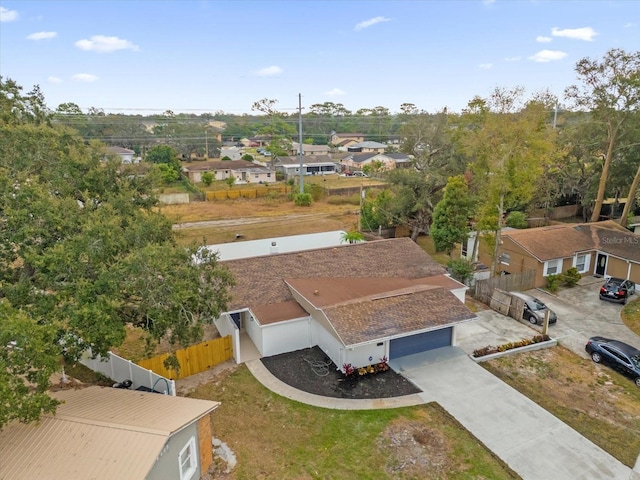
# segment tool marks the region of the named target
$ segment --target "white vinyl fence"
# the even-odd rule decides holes
[[[127,380],[132,382],[130,389],[134,390],[138,389],[142,390],[159,392],[169,395],[176,396],[175,381],[168,379],[142,367],[109,351],[109,358],[103,359],[99,356],[93,360],[89,354],[79,362],[94,371],[102,374],[118,383]]]

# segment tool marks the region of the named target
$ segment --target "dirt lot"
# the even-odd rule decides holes
[[[357,206],[331,204],[325,201],[315,203],[310,207],[297,207],[291,202],[283,198],[272,199],[261,198],[259,199],[241,199],[211,202],[199,202],[186,205],[170,205],[161,207],[161,211],[173,221],[179,243],[187,245],[193,242],[214,244],[319,232],[341,230],[349,231],[357,226]]]

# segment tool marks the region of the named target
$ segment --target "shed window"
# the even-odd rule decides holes
[[[556,260],[552,260],[545,262],[544,267],[544,271],[543,276],[549,276],[547,275],[557,274],[561,273],[562,263],[562,259],[554,259]]]
[[[510,254],[505,252],[505,253],[502,254],[500,258],[502,264],[507,265],[511,264],[510,263]]]
[[[197,454],[195,441],[195,437],[191,437],[187,444],[179,453],[179,462],[180,480],[189,480],[193,478],[197,469]]]

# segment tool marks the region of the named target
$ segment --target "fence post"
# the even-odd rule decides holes
[[[112,356],[112,352],[108,351],[109,357],[109,365],[111,370],[111,374],[110,378],[113,379],[114,379],[115,375],[114,368],[114,364]]]

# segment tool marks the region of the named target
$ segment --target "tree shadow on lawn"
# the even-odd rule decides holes
[[[338,398],[366,399],[387,398],[402,396],[422,392],[417,387],[400,375],[391,370],[360,376],[356,374],[346,378],[320,348],[315,347],[263,358],[262,362],[273,375],[285,383],[302,391],[322,396]]]

